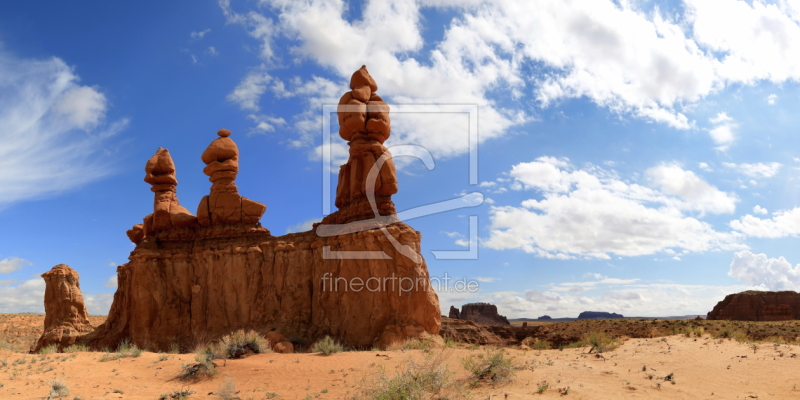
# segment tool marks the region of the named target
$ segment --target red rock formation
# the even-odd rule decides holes
[[[755,321],[776,321],[800,319],[800,293],[789,291],[770,292],[766,291],[747,291],[729,295],[719,302],[707,316],[707,320],[732,320]]]
[[[168,350],[174,342],[186,349],[243,328],[265,333],[278,331],[296,343],[310,344],[328,334],[348,346],[385,346],[400,340],[438,334],[441,324],[438,297],[431,287],[426,264],[419,254],[421,234],[394,217],[368,228],[347,226],[333,235],[317,236],[317,230],[275,237],[258,222],[265,209],[264,205],[239,196],[234,180],[238,169],[238,149],[226,130],[220,130],[219,136],[204,153],[205,172],[213,184],[210,195],[203,198],[198,209],[197,224],[176,225],[170,215],[171,226],[144,223],[128,232],[137,245],[126,264],[118,266],[118,287],[106,322],[82,339],[94,348],[115,347],[122,339],[151,350]],[[353,220],[354,216],[369,217],[366,195],[361,191],[365,176],[352,171],[367,171],[371,161],[386,151],[381,144],[389,134],[389,121],[380,98],[373,94],[377,87],[363,68],[353,76],[351,98],[368,106],[366,115],[344,116],[342,136],[350,141],[351,148],[362,146],[358,151],[353,150],[344,175],[353,177],[341,181],[337,193],[349,193],[337,198],[338,214],[324,221],[320,228]],[[394,213],[389,196],[397,191],[390,159],[380,171],[381,186],[377,194],[381,212]],[[162,155],[153,163],[159,167],[147,173],[174,173]],[[385,255],[376,259],[350,258],[341,254],[369,251]],[[354,201],[363,201],[367,206],[357,213],[352,212]],[[362,129],[349,118],[362,118],[366,121]],[[285,341],[271,346],[291,351]]]
[[[462,320],[470,320],[480,324],[489,325],[511,325],[505,317],[498,314],[496,305],[485,303],[471,303],[462,305],[460,316]]]
[[[212,142],[202,155],[201,159],[207,166],[203,171],[212,183],[211,194],[202,198],[198,207],[197,215],[200,225],[204,226],[245,223],[257,223],[266,209],[265,205],[248,199],[239,195],[234,181],[238,172],[238,148],[233,140],[229,138],[230,131],[223,129],[218,132],[219,137]]]
[[[504,344],[504,340],[484,326],[479,325],[472,321],[446,318],[442,320],[442,326],[439,334],[445,339],[450,339],[456,342],[465,343],[487,345],[497,345]]]
[[[81,335],[91,331],[95,328],[89,323],[88,315],[80,289],[79,282],[79,274],[67,265],[59,264],[42,275],[46,283],[45,296],[44,300],[46,316],[45,317],[44,330],[35,347],[34,351],[38,351],[42,348],[53,344],[57,345],[59,350],[75,343],[77,338]]]
[[[460,313],[458,309],[451,305],[449,312],[449,318],[454,319],[461,319],[461,317]]]
[[[348,162],[340,167],[335,204],[339,210],[323,219],[322,224],[342,224],[350,222],[375,218],[377,213],[382,216],[393,216],[396,210],[390,196],[398,191],[395,166],[390,153],[383,145],[390,135],[389,107],[376,92],[378,87],[364,65],[351,76],[350,86],[352,91],[345,93],[340,100],[337,112],[340,128],[340,136],[347,141],[350,148]],[[371,172],[374,179],[370,183],[368,177]],[[370,203],[370,197],[374,203],[374,207]]]

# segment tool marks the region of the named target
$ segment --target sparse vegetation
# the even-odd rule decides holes
[[[180,380],[189,381],[196,381],[216,375],[218,372],[216,368],[218,366],[212,361],[214,357],[212,352],[206,349],[201,349],[196,353],[195,358],[196,363],[194,364],[182,365],[182,370],[178,377]]]
[[[252,330],[247,331],[240,329],[222,338],[219,343],[211,346],[211,351],[216,358],[225,358],[234,359],[243,358],[253,354],[267,353],[271,352],[267,339],[258,333]]]
[[[177,390],[170,393],[160,395],[159,400],[187,400],[189,395],[195,394],[195,391],[191,391],[187,389],[186,390],[180,389],[182,390]]]
[[[513,363],[513,359],[505,358],[505,353],[503,349],[498,349],[494,352],[490,349],[486,349],[485,354],[473,355],[468,356],[463,361],[463,365],[470,373],[470,385],[475,386],[484,383],[488,383],[497,384],[512,381],[515,370]]]
[[[135,344],[131,344],[128,340],[125,340],[120,343],[116,353],[106,353],[101,357],[99,361],[103,362],[116,360],[121,358],[132,357],[138,357],[142,354],[143,350],[138,348]]]
[[[315,353],[319,352],[326,356],[336,353],[344,351],[344,349],[342,345],[329,336],[325,336],[325,337],[317,342],[312,346],[311,351]]]
[[[73,344],[63,349],[63,352],[66,353],[87,352],[90,351],[88,347],[84,344]]]
[[[56,353],[58,352],[58,348],[56,344],[53,344],[40,348],[37,354],[44,355]]]
[[[464,398],[462,389],[457,383],[449,381],[453,374],[443,365],[450,353],[445,351],[434,354],[428,354],[423,362],[419,363],[412,361],[405,362],[405,367],[400,369],[393,375],[387,375],[383,366],[378,366],[378,372],[365,379],[361,392],[367,398],[377,400],[412,400],[432,398]],[[451,397],[447,396],[448,393],[456,393]]]
[[[62,381],[58,379],[54,379],[47,382],[47,386],[51,389],[48,396],[47,399],[60,398],[69,395],[69,390],[66,384]]]
[[[219,386],[216,395],[222,400],[233,400],[240,399],[237,395],[235,381],[232,377],[228,376],[223,384]]]

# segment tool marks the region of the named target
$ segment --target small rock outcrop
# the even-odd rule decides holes
[[[792,291],[747,291],[728,295],[714,307],[712,311],[707,314],[707,320],[729,320],[752,321],[772,321],[795,320],[800,319],[800,293]]]
[[[552,320],[552,319],[553,318],[548,315],[545,315],[538,317],[537,320],[545,321]]]
[[[496,305],[485,303],[470,303],[462,305],[462,307],[459,315],[459,319],[473,321],[480,324],[487,325],[511,325],[507,318],[498,314]],[[454,308],[453,306],[451,309],[451,315]]]
[[[607,312],[589,311],[585,311],[580,313],[577,319],[581,320],[582,319],[617,319],[624,318],[623,315],[615,313]]]
[[[88,315],[81,292],[79,282],[79,274],[67,265],[59,264],[42,275],[46,283],[44,302],[46,315],[45,317],[44,330],[34,349],[35,352],[48,345],[57,345],[59,350],[74,344],[79,336],[95,329],[89,322]]]
[[[449,318],[454,319],[461,319],[460,310],[451,305],[449,312]]]

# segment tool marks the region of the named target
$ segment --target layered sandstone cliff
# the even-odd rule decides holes
[[[42,275],[46,283],[44,303],[46,313],[44,330],[34,349],[37,353],[41,348],[51,345],[56,345],[59,350],[75,343],[79,336],[95,329],[89,322],[88,315],[80,288],[79,281],[79,274],[67,265],[59,264]]]
[[[707,315],[707,320],[731,320],[754,321],[776,321],[800,319],[800,293],[789,291],[770,292],[766,291],[747,291],[728,295],[713,308]]]
[[[201,157],[206,166],[203,172],[211,178],[211,193],[200,201],[196,217],[178,204],[174,166],[167,150],[161,148],[145,166],[146,179],[155,194],[154,212],[127,233],[136,246],[129,258],[130,262],[118,267],[118,288],[106,323],[80,339],[95,348],[114,347],[123,340],[154,350],[167,350],[176,343],[186,350],[240,328],[253,329],[262,333],[278,332],[296,343],[308,344],[328,334],[349,346],[386,346],[392,342],[439,333],[441,322],[438,298],[430,285],[427,267],[420,253],[421,234],[397,219],[391,197],[398,189],[390,154],[382,144],[390,134],[388,107],[375,93],[377,87],[364,66],[352,76],[351,90],[343,98],[339,113],[342,136],[351,148],[350,158],[340,171],[336,202],[339,210],[327,217],[311,231],[275,237],[258,222],[267,206],[239,195],[235,182],[239,167],[238,148],[227,130],[222,130]]]

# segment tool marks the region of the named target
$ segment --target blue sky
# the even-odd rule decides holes
[[[703,314],[727,294],[747,289],[796,290],[800,287],[800,143],[797,138],[800,67],[800,1],[687,0],[670,2],[589,0],[581,1],[247,1],[178,1],[159,4],[92,2],[5,2],[0,5],[0,288],[0,312],[43,311],[43,273],[58,263],[69,264],[81,274],[81,285],[91,313],[106,314],[115,288],[115,269],[134,248],[124,232],[152,211],[152,193],[143,179],[145,162],[160,147],[168,148],[176,164],[180,203],[193,212],[210,187],[199,156],[221,127],[232,131],[241,151],[238,184],[242,195],[268,205],[261,223],[276,235],[307,229],[322,216],[322,105],[335,103],[347,89],[350,74],[365,63],[378,84],[378,93],[391,105],[478,105],[478,185],[469,185],[468,115],[447,113],[395,114],[388,146],[410,144],[426,147],[437,164],[431,172],[413,158],[398,160],[399,193],[393,197],[399,211],[480,191],[486,200],[481,205],[407,220],[423,235],[422,250],[432,276],[478,280],[479,292],[440,291],[442,308],[474,301],[491,301],[508,317],[572,317],[587,309],[641,316]],[[470,215],[478,216],[477,260],[436,260],[431,250],[465,250],[469,245]],[[334,135],[334,172],[346,145]]]

